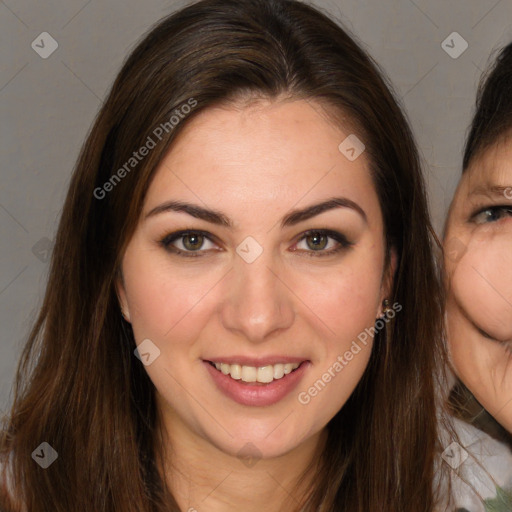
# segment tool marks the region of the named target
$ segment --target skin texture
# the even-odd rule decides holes
[[[447,320],[450,351],[455,371],[481,404],[507,429],[512,432],[512,139],[508,138],[487,150],[473,160],[461,179],[450,210],[445,237],[445,260],[448,287]],[[503,208],[488,209],[499,206]]]
[[[325,435],[325,426],[346,402],[366,368],[371,350],[371,340],[329,384],[305,406],[296,398],[324,374],[364,329],[373,326],[381,311],[382,300],[389,294],[395,258],[386,270],[382,214],[364,153],[351,163],[337,148],[348,135],[329,122],[319,105],[304,100],[261,102],[207,109],[187,125],[156,172],[145,201],[141,220],[124,254],[118,294],[126,317],[133,327],[137,344],[149,337],[162,353],[146,370],[156,388],[162,430],[169,443],[169,485],[182,509],[234,510],[276,510],[297,505],[297,496],[288,492],[311,459],[317,460]],[[276,404],[264,407],[243,406],[229,399],[216,388],[203,361],[234,355],[257,357],[272,355],[294,356],[312,362],[298,388]],[[166,235],[186,228],[210,232],[213,242],[205,238],[200,257],[179,256],[159,244]],[[195,218],[184,212],[167,211],[146,217],[154,208],[170,200],[183,201],[221,212],[233,222],[231,228]],[[302,233],[312,229],[330,229],[343,234],[352,245],[328,256],[316,256]],[[281,219],[292,211],[342,196],[356,203],[365,213],[366,219],[352,207],[334,208],[289,227],[281,227]],[[253,237],[264,250],[254,262],[246,263],[235,250],[247,236]],[[246,466],[236,455],[244,447],[244,454],[258,458],[255,466]],[[324,253],[341,245],[330,237]],[[182,237],[173,242],[173,246],[186,251]]]

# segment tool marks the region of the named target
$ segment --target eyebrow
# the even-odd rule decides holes
[[[288,213],[281,221],[281,228],[285,227],[292,226],[309,219],[329,210],[337,208],[348,208],[353,210],[359,214],[367,224],[367,216],[364,210],[355,202],[345,197],[335,197],[322,202],[300,209],[295,209]],[[167,201],[149,211],[144,218],[147,219],[156,215],[172,211],[186,213],[196,218],[201,219],[214,224],[232,228],[233,224],[229,218],[221,212],[213,209],[209,209],[196,205],[180,201]]]
[[[496,185],[492,186],[479,186],[472,190],[469,194],[469,196],[473,196],[477,195],[484,196],[494,196],[498,197],[503,196],[508,191],[512,190],[512,185],[508,186],[499,186]]]

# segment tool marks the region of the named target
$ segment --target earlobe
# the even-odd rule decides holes
[[[124,320],[130,322],[130,319],[129,312],[125,312],[125,311],[123,307],[124,306],[120,306],[121,314]]]

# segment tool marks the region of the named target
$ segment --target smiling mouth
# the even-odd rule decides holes
[[[219,363],[215,363],[211,361],[206,361],[218,371],[229,376],[233,379],[250,384],[268,384],[274,381],[282,379],[287,375],[297,370],[305,361],[301,363],[281,363],[259,367],[250,366],[235,364]]]

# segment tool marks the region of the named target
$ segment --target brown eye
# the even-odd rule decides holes
[[[204,235],[196,233],[188,234],[182,237],[183,245],[187,250],[193,251],[197,250],[201,248],[204,242]]]
[[[306,242],[308,247],[313,250],[322,250],[326,248],[328,244],[329,237],[324,234],[317,232],[313,232],[305,237]]]

